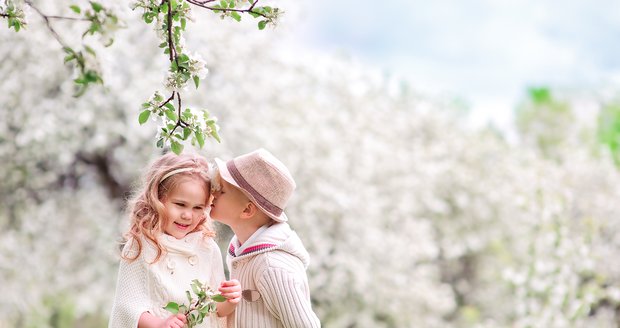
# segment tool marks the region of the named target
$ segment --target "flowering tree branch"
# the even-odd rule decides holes
[[[211,137],[220,142],[219,131],[216,118],[210,116],[208,110],[196,110],[189,108],[183,108],[180,91],[185,90],[190,79],[198,89],[200,81],[208,72],[205,62],[197,55],[192,54],[183,48],[183,34],[188,20],[192,20],[191,15],[191,5],[210,10],[224,18],[229,17],[237,21],[241,20],[240,13],[263,18],[258,24],[259,29],[263,29],[268,24],[274,24],[279,14],[279,9],[267,6],[257,7],[258,0],[222,0],[218,3],[210,6],[205,5],[216,1],[212,0],[203,1],[195,0],[138,0],[133,5],[133,9],[143,8],[142,18],[146,24],[154,23],[157,32],[161,39],[160,48],[164,49],[170,63],[165,84],[166,89],[170,90],[171,94],[165,101],[160,91],[156,91],[149,101],[142,104],[143,109],[139,116],[139,123],[144,124],[153,113],[164,123],[158,131],[157,146],[162,147],[169,144],[173,152],[178,153],[182,152],[186,141],[190,141],[192,145],[197,145],[202,149],[205,139]],[[248,8],[237,8],[246,4]],[[176,98],[178,107],[173,106]]]
[[[75,96],[80,96],[85,93],[88,88],[91,84],[102,84],[103,80],[96,59],[96,52],[89,46],[82,42],[82,49],[76,49],[66,43],[53,26],[51,20],[64,20],[88,22],[90,23],[87,30],[81,36],[92,35],[97,33],[104,37],[104,45],[108,46],[112,44],[113,40],[109,35],[107,29],[113,29],[120,24],[115,14],[98,3],[93,1],[89,2],[90,8],[84,10],[76,5],[69,6],[74,13],[83,15],[83,17],[71,17],[55,15],[48,15],[44,13],[30,0],[24,0],[24,3],[31,8],[43,19],[48,30],[61,46],[66,55],[64,59],[65,63],[72,63],[77,72],[74,81],[77,87]],[[26,18],[23,10],[18,2],[13,0],[5,0],[3,5],[0,3],[0,17],[7,18],[9,28],[14,28],[16,32],[27,25]]]
[[[229,17],[237,21],[241,21],[241,14],[246,14],[259,19],[258,28],[262,30],[269,24],[275,25],[276,20],[281,13],[278,8],[267,6],[257,6],[259,0],[181,0],[137,0],[132,5],[133,9],[141,8],[143,12],[142,17],[145,23],[153,24],[161,40],[160,46],[168,58],[170,65],[164,86],[171,94],[165,100],[160,91],[156,91],[150,99],[142,105],[142,110],[138,117],[139,124],[144,124],[153,113],[162,124],[156,137],[158,147],[169,145],[173,152],[178,153],[182,152],[186,141],[190,141],[192,145],[203,147],[205,139],[210,137],[220,141],[216,119],[210,116],[208,111],[183,108],[181,93],[192,80],[197,89],[200,82],[207,74],[206,64],[200,57],[185,50],[183,46],[183,35],[188,20],[192,20],[190,5],[206,9],[218,14],[223,18]],[[112,45],[111,32],[121,25],[116,15],[96,1],[89,1],[90,8],[83,9],[75,5],[70,6],[71,10],[82,17],[70,17],[45,14],[29,0],[24,0],[25,4],[32,8],[45,22],[47,28],[62,47],[66,55],[64,59],[65,63],[72,63],[77,73],[74,83],[78,86],[75,96],[83,95],[90,84],[103,84],[103,80],[96,57],[96,53],[90,46],[83,44],[81,49],[75,49],[66,43],[52,25],[51,20],[66,20],[90,22],[89,27],[81,36],[99,34],[104,37],[104,46]],[[18,31],[26,25],[25,15],[17,0],[4,0],[0,7],[0,17],[8,19],[9,27]]]

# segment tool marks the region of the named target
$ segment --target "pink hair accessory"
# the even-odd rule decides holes
[[[161,182],[173,175],[184,172],[186,172],[194,170],[196,168],[191,167],[187,167],[185,168],[180,168],[169,172],[165,175],[163,177],[161,180]]]

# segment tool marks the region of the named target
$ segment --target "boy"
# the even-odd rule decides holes
[[[263,149],[259,149],[253,152],[239,156],[227,162],[215,159],[219,174],[213,180],[214,185],[219,184],[214,192],[210,215],[213,219],[229,226],[235,234],[231,240],[227,257],[227,262],[232,279],[238,279],[243,289],[243,301],[239,303],[236,312],[236,320],[238,327],[289,327],[293,328],[312,327],[320,327],[320,322],[311,307],[307,276],[305,272],[309,262],[309,256],[297,234],[286,224],[287,218],[283,211],[296,185],[287,168],[269,152]]]

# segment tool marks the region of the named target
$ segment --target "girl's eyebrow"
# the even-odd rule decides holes
[[[191,203],[182,199],[176,198],[172,198],[171,201],[171,202],[178,203],[190,204],[188,203]],[[192,206],[206,206],[206,203],[200,203],[199,204],[195,204]]]

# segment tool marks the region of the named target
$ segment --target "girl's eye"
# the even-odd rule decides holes
[[[184,207],[185,205],[181,203],[176,203],[177,206]]]

